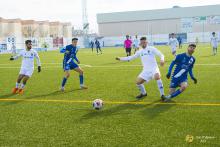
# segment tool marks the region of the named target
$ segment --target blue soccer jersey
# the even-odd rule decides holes
[[[195,58],[192,56],[187,55],[186,53],[182,53],[182,54],[177,55],[174,61],[172,61],[171,65],[170,65],[168,74],[171,74],[172,70],[174,66],[175,65],[176,65],[175,69],[173,73],[171,83],[170,88],[175,88],[179,86],[182,82],[186,82],[187,81],[187,77],[188,73],[189,73],[192,79],[195,79],[192,71],[195,61]]]
[[[72,45],[69,45],[67,46],[59,51],[61,52],[59,53],[64,53],[63,66],[64,70],[71,70],[77,68],[78,66],[74,61],[74,60],[78,62],[79,61],[77,57],[76,58],[77,51],[78,53],[78,49],[77,47]]]

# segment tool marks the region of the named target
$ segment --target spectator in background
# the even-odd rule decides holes
[[[215,32],[213,32],[212,35],[211,40],[211,44],[213,51],[213,55],[216,55],[217,53],[218,41],[218,37],[217,37]]]
[[[199,42],[199,38],[197,36],[195,41],[196,43],[196,44],[197,46]]]
[[[179,35],[177,39],[179,44],[179,49],[182,49],[182,39]]]
[[[176,55],[176,49],[178,45],[178,40],[176,38],[174,33],[172,33],[171,36],[170,40],[169,38],[169,43],[171,50],[172,53],[175,57]]]
[[[91,39],[90,46],[92,50],[92,53],[94,48],[94,43]]]
[[[16,54],[16,47],[13,43],[11,48],[12,52],[12,56],[15,56]]]
[[[134,51],[135,49],[134,53],[134,55],[136,51],[139,50],[139,43],[140,45],[138,38],[138,36],[136,35],[134,40],[133,43]]]
[[[96,39],[95,43],[96,47],[97,54],[98,56],[99,52],[102,54],[101,45],[100,47],[100,42]]]
[[[131,55],[132,41],[129,39],[129,35],[126,35],[126,40],[124,42],[124,47],[126,51],[126,55],[128,56],[132,56]]]

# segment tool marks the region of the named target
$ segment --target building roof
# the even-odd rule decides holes
[[[105,13],[97,14],[97,21],[99,24],[102,23],[124,22],[135,21],[139,21],[156,20],[169,19],[188,18],[202,16],[212,16],[219,15],[220,17],[220,5],[210,5],[206,6],[186,7],[179,7],[164,9],[151,10],[135,11],[119,12],[109,13]]]

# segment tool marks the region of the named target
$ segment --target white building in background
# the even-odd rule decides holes
[[[46,46],[50,48],[56,48],[65,44],[67,44],[71,42],[72,34],[72,27],[71,23],[52,22],[46,21],[25,20],[17,19],[5,19],[0,17],[0,49],[11,50],[12,45],[15,45],[17,49],[21,49],[24,48],[24,42],[26,39],[30,39],[34,41],[33,44],[34,47],[39,48]]]
[[[116,44],[121,43],[127,34],[132,36],[139,35],[143,35],[147,36],[149,41],[156,43],[164,43],[168,42],[169,34],[174,33],[178,34],[182,36],[185,42],[195,42],[196,38],[201,42],[209,42],[210,38],[211,32],[215,32],[220,33],[220,5],[211,5],[207,6],[187,7],[177,7],[166,9],[151,10],[137,11],[123,12],[107,13],[97,14],[97,20],[99,32],[100,36],[105,36],[105,44],[111,46]]]

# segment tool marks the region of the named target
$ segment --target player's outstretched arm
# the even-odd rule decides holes
[[[166,76],[168,80],[171,76],[172,70],[175,64],[175,61],[172,61],[169,67],[167,75]]]
[[[38,67],[38,72],[41,72],[41,64],[39,56],[37,52],[35,50],[35,55],[34,55],[36,59]]]
[[[161,51],[160,51],[156,48],[154,48],[153,51],[154,54],[160,57],[160,65],[163,66],[164,66],[165,62],[165,57],[162,53]]]
[[[11,61],[16,60],[23,55],[20,53],[19,54],[15,56],[11,56],[10,59]]]
[[[76,56],[75,56],[72,58],[76,61],[77,61],[78,64],[80,64],[80,62]]]
[[[126,57],[116,57],[116,60],[121,61],[130,61],[135,59],[139,57],[140,57],[140,51],[137,51],[134,55]]]
[[[60,52],[61,53],[65,53],[66,51],[66,47],[65,47],[61,49]]]
[[[197,80],[194,76],[192,69],[192,67],[189,71],[190,76],[191,78],[194,82],[194,84],[197,84],[198,81]]]

